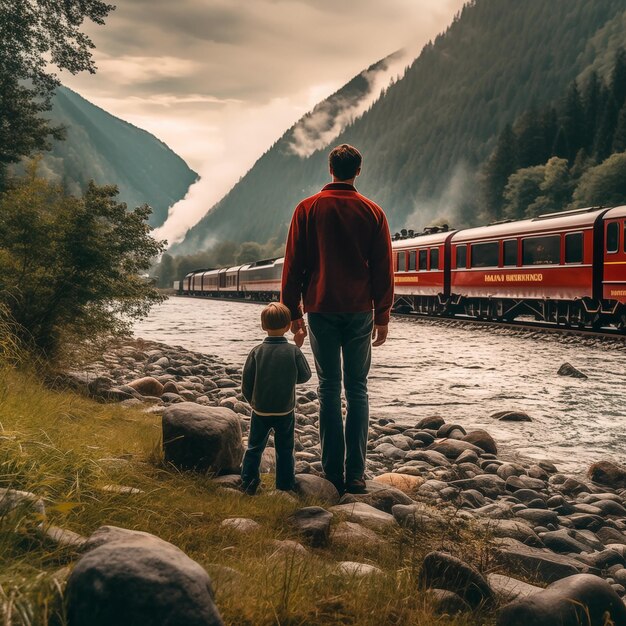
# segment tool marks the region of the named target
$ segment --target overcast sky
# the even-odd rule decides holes
[[[186,160],[205,179],[195,194],[195,201],[176,209],[186,217],[164,233],[173,242],[237,181],[266,149],[297,119],[368,66],[398,49],[408,48],[415,57],[425,43],[446,28],[465,0],[223,0],[119,0],[105,27],[88,26],[87,30],[96,45],[95,58],[98,68],[97,75],[61,76],[64,83],[107,111],[155,134]]]

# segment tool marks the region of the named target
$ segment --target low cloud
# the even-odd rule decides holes
[[[358,97],[351,98],[346,96],[336,95],[317,105],[312,112],[300,120],[293,130],[289,147],[292,152],[302,158],[309,157],[315,152],[326,147],[351,123],[366,112],[390,84],[392,80],[397,79],[413,59],[405,49],[388,57],[373,69],[362,71],[359,76],[367,82],[367,89]]]

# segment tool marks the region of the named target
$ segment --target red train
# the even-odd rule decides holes
[[[567,326],[601,327],[612,325],[626,332],[626,206],[614,208],[589,208],[549,214],[526,220],[502,222],[483,227],[454,231],[446,227],[430,229],[419,235],[404,231],[393,239],[395,275],[396,310],[448,316],[465,315],[480,319],[507,321],[523,316]],[[191,272],[184,278],[181,291],[189,295],[225,296],[267,300],[278,298],[283,259],[272,259],[232,268]]]

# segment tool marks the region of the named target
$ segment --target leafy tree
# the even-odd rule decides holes
[[[126,205],[115,200],[117,189],[112,186],[99,187],[91,183],[83,197],[66,196],[60,187],[38,177],[35,163],[30,165],[26,177],[11,184],[11,188],[0,196],[0,308],[5,306],[16,325],[18,339],[48,360],[56,360],[67,347],[86,340],[130,332],[132,319],[146,315],[151,305],[162,298],[142,275],[150,266],[151,259],[162,252],[163,244],[153,239],[146,221],[151,211],[147,205],[128,211]]]
[[[236,258],[236,264],[241,264],[253,262],[262,259],[263,255],[263,248],[259,243],[253,242],[243,242],[241,245]]]
[[[92,73],[96,70],[90,53],[94,43],[80,30],[84,21],[89,20],[102,25],[107,15],[115,7],[100,0],[66,0],[55,2],[48,0],[3,0],[0,4],[0,120],[0,191],[3,187],[7,165],[34,151],[48,148],[47,138],[61,138],[62,128],[51,126],[42,114],[51,109],[51,99],[55,88],[60,84],[56,75],[49,70],[50,64],[74,74],[84,71]]]
[[[592,206],[597,205],[612,206],[626,203],[626,152],[621,152],[613,155],[599,165],[588,170],[582,177],[574,193],[574,206]]]
[[[510,176],[504,192],[504,214],[507,218],[514,219],[521,219],[526,216],[529,206],[533,204],[541,194],[541,184],[543,183],[545,174],[545,166],[534,166],[520,169]]]
[[[173,256],[167,253],[164,253],[161,258],[157,275],[158,279],[158,286],[162,288],[167,288],[171,287],[176,275],[176,265]]]

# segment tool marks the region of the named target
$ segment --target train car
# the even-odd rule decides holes
[[[240,289],[239,286],[239,275],[242,268],[247,267],[247,265],[240,265],[238,266],[231,267],[221,271],[219,277],[219,289],[220,295],[224,295],[228,297],[238,297]]]
[[[242,268],[239,273],[239,291],[245,298],[268,301],[277,300],[280,296],[282,272],[284,262],[284,258],[277,258],[258,261]]]
[[[591,325],[600,323],[601,278],[602,272],[601,254],[603,235],[603,217],[608,209],[588,208],[543,215],[532,219],[458,231],[452,236],[450,256],[451,270],[451,310],[486,319],[513,319],[519,315],[532,315],[538,320],[569,324]]]
[[[452,234],[447,227],[439,232],[439,229],[432,229],[416,236],[397,239],[392,242],[395,279],[396,308],[407,306],[414,311],[431,314],[441,309],[449,299],[449,264],[445,262],[449,255],[450,242]]]
[[[201,283],[201,287],[200,292],[196,295],[211,296],[216,296],[219,292],[219,274],[220,270],[216,269],[202,271],[199,275]]]
[[[194,272],[190,272],[186,274],[182,282],[181,289],[182,293],[186,295],[190,295],[192,290],[192,283]]]
[[[608,210],[604,216],[604,244],[603,260],[604,270],[602,280],[602,294],[605,310],[615,318],[617,327],[626,331],[626,205]]]

